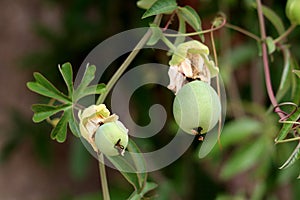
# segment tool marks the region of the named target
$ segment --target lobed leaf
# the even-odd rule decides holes
[[[70,108],[73,105],[69,104],[64,104],[56,106],[41,104],[36,104],[32,105],[32,110],[34,113],[33,118],[33,122],[40,122],[59,112]]]
[[[69,119],[68,124],[69,122],[69,127],[74,136],[79,137],[80,137],[80,133],[79,126],[78,122],[76,121],[73,114],[72,115]]]
[[[36,80],[36,82],[29,82],[28,81],[27,86],[30,90],[39,94],[47,97],[56,99],[60,101],[67,102],[71,103],[72,102],[70,98],[65,95],[61,92],[50,82],[42,75],[39,73],[35,72],[33,75]]]
[[[95,65],[87,65],[85,72],[79,85],[74,92],[74,101],[76,101],[80,95],[81,96],[82,96],[81,93],[83,93],[91,82],[93,81],[95,77],[96,67]]]
[[[72,100],[73,90],[73,73],[71,64],[69,62],[67,63],[66,63],[61,66],[59,65],[58,67],[61,74],[67,86],[68,91],[68,95]]]
[[[101,94],[105,92],[106,90],[106,85],[102,83],[103,84],[99,84],[86,87],[86,89],[81,92],[77,94],[76,99],[77,100],[78,100],[86,96],[96,94]]]
[[[52,131],[50,135],[53,140],[56,140],[61,143],[65,141],[66,140],[67,132],[67,128],[68,122],[71,116],[71,109],[66,109],[68,110],[65,110],[60,119],[58,123]]]
[[[168,14],[172,13],[176,8],[177,10],[177,5],[176,0],[158,0],[143,14],[142,19],[152,16],[160,14]]]

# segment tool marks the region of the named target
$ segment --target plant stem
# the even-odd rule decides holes
[[[142,38],[129,55],[109,81],[106,86],[106,92],[100,95],[100,96],[97,101],[96,105],[103,103],[111,89],[127,68],[129,65],[133,60],[141,49],[146,43],[149,39],[152,34],[151,29],[149,29]],[[159,25],[162,15],[157,15],[155,18],[153,23]]]
[[[96,105],[103,103],[108,94],[114,85],[129,65],[138,53],[140,50],[146,43],[149,39],[152,33],[150,28],[136,46],[117,71],[110,80],[106,86],[106,92],[100,95],[100,96],[97,101]],[[106,172],[105,167],[104,158],[102,153],[98,153],[98,162],[99,166],[100,178],[103,195],[103,200],[110,200],[109,190],[108,188]],[[161,21],[162,15],[157,15],[155,18],[153,23],[159,25],[160,21]]]
[[[296,24],[292,24],[284,33],[274,40],[274,42],[275,44],[280,42],[280,41],[284,39],[294,30],[297,25]]]
[[[251,38],[252,38],[257,41],[258,41],[262,40],[254,34],[246,30],[234,25],[227,23],[226,22],[225,27],[226,27],[241,33]]]
[[[265,42],[261,42],[262,52],[263,61],[265,78],[266,85],[269,98],[272,104],[275,108],[275,112],[282,118],[284,117],[284,114],[280,112],[280,108],[275,106],[279,105],[278,104],[273,91],[271,81],[269,66],[268,59],[267,47]],[[261,39],[261,41],[265,41],[266,37],[266,33],[265,28],[264,19],[262,11],[262,7],[261,2],[260,0],[256,0],[257,4],[257,11],[259,20]]]
[[[110,196],[108,187],[107,180],[106,171],[104,161],[104,157],[102,153],[98,153],[98,160],[99,166],[100,178],[102,189],[103,196],[103,200],[110,200]]]

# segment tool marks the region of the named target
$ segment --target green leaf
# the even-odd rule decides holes
[[[101,94],[105,92],[106,90],[106,85],[102,83],[103,84],[99,84],[86,87],[87,88],[80,93],[78,93],[78,97],[77,95],[76,100],[78,100],[86,96],[96,94]]]
[[[281,141],[284,140],[290,131],[293,125],[293,123],[287,123],[289,122],[293,122],[299,119],[300,115],[300,109],[299,109],[287,119],[283,125],[279,133],[277,139],[276,137],[275,142]]]
[[[276,50],[276,46],[272,37],[267,37],[266,40],[267,47],[268,49],[268,53],[271,54]]]
[[[139,0],[137,3],[137,5],[139,8],[146,9],[146,10],[150,8],[157,0]]]
[[[276,97],[277,101],[280,101],[282,98],[286,93],[289,89],[291,85],[291,77],[290,79],[291,72],[291,62],[292,62],[289,49],[288,48],[284,48],[283,50],[284,60],[284,64],[281,78],[280,85],[277,92]]]
[[[239,118],[239,119],[229,122],[226,123],[222,131],[221,139],[221,143],[223,148],[226,148],[231,145],[235,144],[248,138],[254,135],[256,131],[262,128],[262,124],[260,121],[250,118]]]
[[[299,105],[300,103],[300,78],[297,77],[292,75],[291,78],[292,76],[292,100],[295,104]],[[293,70],[294,71],[299,71],[300,68],[297,62],[294,58],[291,59],[291,63]]]
[[[186,24],[184,19],[182,15],[178,13],[177,17],[178,15],[179,25],[178,32],[182,34],[186,33]],[[185,41],[185,36],[179,36],[177,37],[176,38],[174,44],[177,48],[177,46]]]
[[[160,14],[168,14],[172,13],[176,8],[177,10],[177,5],[176,0],[158,0],[143,14],[142,19],[152,16]]]
[[[183,17],[186,22],[195,30],[197,31],[201,31],[202,30],[201,25],[201,20],[198,14],[193,8],[189,6],[184,6],[186,7],[178,7],[178,14]],[[203,34],[201,34],[199,35],[202,41],[204,41],[204,37]]]
[[[298,77],[299,79],[300,77],[300,70],[293,70],[293,74],[294,72]]]
[[[33,105],[32,106],[32,110],[34,113],[33,118],[33,122],[40,122],[59,112],[70,108],[73,105],[68,104],[64,104],[56,106],[47,105],[43,104],[35,104]]]
[[[144,158],[141,153],[140,149],[138,147],[133,141],[134,140],[130,139],[127,148],[129,152],[139,153],[134,155],[136,156],[134,157],[132,157],[132,159],[135,165],[135,167],[139,173],[137,173],[138,178],[139,182],[140,188],[143,188],[144,187],[147,180],[147,173],[145,173],[146,169],[146,164]]]
[[[285,28],[283,23],[280,17],[271,9],[263,5],[262,6],[262,11],[265,17],[270,21],[277,31],[279,35],[281,35],[285,32]],[[257,8],[255,2],[253,5],[254,8]]]
[[[284,169],[289,167],[294,164],[298,159],[299,161],[300,155],[300,141],[290,156],[287,160],[279,169]]]
[[[158,186],[156,183],[150,182],[146,182],[145,186],[142,191],[138,193],[138,191],[134,191],[128,199],[131,200],[138,200],[143,199],[143,198],[145,195],[146,194],[150,191],[154,189]]]
[[[140,188],[139,179],[136,173],[129,173],[135,171],[135,169],[132,165],[132,164],[127,161],[125,157],[121,156],[112,156],[114,157],[107,156],[107,158],[118,170],[127,181],[133,186],[135,190],[139,190]]]
[[[66,63],[61,66],[59,64],[59,70],[67,86],[68,90],[69,98],[72,98],[73,92],[73,74],[72,67],[70,63]]]
[[[265,149],[265,139],[263,138],[259,140],[252,143],[248,145],[245,145],[233,154],[231,157],[223,167],[221,171],[221,177],[226,180],[227,180],[240,173],[250,168],[251,167],[262,158],[262,153]]]
[[[51,83],[42,75],[39,73],[35,72],[33,75],[36,80],[36,82],[29,82],[27,83],[27,87],[32,91],[44,96],[52,98],[65,102],[72,102],[70,98],[69,98],[61,92]]]
[[[60,119],[58,123],[52,131],[51,133],[51,137],[54,141],[54,139],[61,143],[65,141],[66,140],[67,130],[67,125],[69,120],[71,116],[71,109],[66,109],[68,110],[65,110]]]
[[[79,137],[80,137],[80,133],[79,126],[78,122],[76,121],[73,115],[73,113],[69,120],[69,127],[74,136]]]
[[[85,72],[79,85],[74,92],[74,101],[77,101],[79,96],[83,96],[82,95],[81,93],[85,92],[84,91],[92,81],[95,77],[96,67],[95,65],[87,65]]]
[[[147,45],[152,46],[150,45],[154,45],[161,39],[162,35],[162,32],[160,28],[155,24],[150,24],[150,28],[152,33],[150,38],[147,43]]]

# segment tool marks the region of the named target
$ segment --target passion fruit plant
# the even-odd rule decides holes
[[[58,67],[67,88],[68,93],[64,94],[41,74],[36,71],[33,75],[36,81],[27,83],[27,87],[32,91],[51,99],[48,104],[36,104],[32,106],[34,122],[40,122],[45,120],[50,123],[53,127],[50,137],[58,142],[65,142],[67,135],[67,126],[76,137],[83,137],[97,155],[99,160],[100,176],[104,200],[110,199],[104,161],[104,156],[109,159],[125,178],[135,189],[129,199],[145,199],[150,191],[157,187],[156,183],[148,181],[146,172],[130,173],[122,171],[123,166],[135,169],[146,169],[145,163],[142,156],[133,158],[134,167],[130,165],[125,159],[113,159],[120,158],[126,153],[125,148],[130,152],[140,152],[139,148],[128,135],[129,131],[116,114],[111,114],[104,102],[111,89],[144,45],[155,45],[159,40],[169,47],[170,63],[169,72],[170,83],[168,87],[175,95],[173,107],[173,112],[175,120],[181,129],[187,133],[203,139],[202,135],[208,132],[218,124],[219,136],[221,131],[221,110],[220,89],[218,84],[216,91],[211,85],[211,79],[216,78],[218,83],[219,67],[223,65],[218,63],[217,52],[214,42],[214,32],[222,28],[228,28],[239,32],[257,41],[259,51],[263,61],[265,80],[268,94],[273,110],[278,116],[282,127],[275,140],[275,144],[297,141],[298,145],[287,160],[280,168],[287,168],[300,158],[300,111],[299,107],[300,93],[300,71],[296,61],[293,57],[287,42],[287,37],[300,22],[300,0],[288,0],[286,7],[286,14],[291,23],[290,27],[286,31],[280,18],[269,8],[262,5],[260,0],[257,0],[254,6],[257,10],[260,30],[260,37],[248,31],[227,22],[226,16],[222,13],[216,16],[209,29],[202,30],[201,20],[197,12],[190,6],[178,6],[175,0],[141,0],[136,3],[141,9],[147,9],[141,19],[156,16],[148,31],[112,77],[107,84],[102,83],[95,85],[90,85],[95,77],[96,67],[92,65],[87,65],[83,76],[79,85],[75,88],[73,82],[73,71],[70,63],[66,63]],[[275,96],[272,87],[269,64],[269,57],[277,50],[282,53],[285,61],[279,88]],[[270,21],[277,31],[279,36],[275,38],[266,35],[264,16]],[[90,95],[100,95],[95,105],[86,106],[80,105],[79,100]],[[170,34],[166,31],[176,15],[178,19],[178,34]],[[205,45],[204,34],[209,34],[211,41],[213,56],[210,55],[209,48]],[[200,40],[185,41],[187,36],[199,36]],[[292,99],[288,101],[282,101],[283,97],[289,92]],[[187,25],[193,28],[195,32],[187,32]],[[166,23],[161,26],[162,18],[166,18]],[[170,37],[176,37],[175,41],[171,43]]]

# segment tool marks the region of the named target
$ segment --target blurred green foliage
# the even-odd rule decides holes
[[[290,197],[294,199],[300,199],[298,175],[299,163],[292,167],[282,171],[278,169],[296,145],[294,143],[274,145],[274,139],[280,128],[275,115],[267,112],[269,103],[265,93],[261,62],[255,41],[236,32],[224,28],[215,36],[219,57],[219,64],[226,88],[229,93],[227,118],[221,138],[222,148],[217,145],[209,155],[203,159],[199,160],[197,154],[200,143],[195,141],[188,151],[176,162],[158,172],[150,173],[150,179],[159,184],[156,194],[157,199],[216,199],[220,200],[233,199],[286,199]],[[61,11],[61,17],[58,31],[37,21],[33,31],[45,41],[42,49],[27,56],[23,64],[31,70],[39,71],[47,75],[57,83],[63,85],[63,80],[58,76],[57,65],[69,61],[75,68],[80,66],[86,55],[99,43],[108,37],[125,30],[148,25],[151,19],[140,20],[144,11],[136,7],[136,1],[82,0],[46,0],[42,1],[44,7],[58,7]],[[254,1],[220,0],[216,1],[208,0],[178,1],[179,5],[189,5],[195,8],[200,15],[204,28],[208,28],[212,20],[218,11],[224,12],[227,16],[230,23],[244,28],[258,35],[258,24],[256,11],[250,4]],[[18,114],[14,114],[13,119],[24,125],[17,127],[26,127],[27,132],[15,130],[2,151],[1,162],[5,159],[21,141],[29,140],[33,141],[40,159],[45,162],[51,162],[51,155],[53,143],[49,143],[48,130],[44,123],[39,126],[28,124],[26,119],[20,119]],[[170,92],[157,86],[140,88],[134,95],[131,106],[135,113],[134,118],[140,124],[147,124],[149,120],[148,116],[142,113],[148,113],[148,108],[154,103],[160,103],[165,106],[168,113],[167,123],[173,124],[171,109],[172,97]],[[70,144],[70,174],[79,180],[84,178],[90,165],[95,163],[82,145],[80,141],[72,138]],[[125,199],[129,194],[128,187],[124,181],[118,184],[123,177],[114,175],[109,181],[111,186],[112,199]],[[276,52],[270,64],[272,80],[275,92],[279,86],[283,67],[283,57]],[[169,140],[173,136],[168,134],[173,126],[166,126],[158,135],[144,142],[146,146],[158,147]],[[268,0],[263,3],[271,8],[282,18],[284,25],[288,27],[289,23],[284,13],[285,1]],[[58,199],[90,200],[101,199],[101,195],[96,190],[94,194],[66,195],[58,193]],[[146,63],[155,61],[166,63],[166,57],[154,52],[151,56],[147,53],[138,55],[138,62]],[[300,44],[299,27],[289,37],[289,44]],[[277,32],[270,22],[266,21],[268,35],[277,38]],[[300,59],[300,45],[292,45],[291,49],[296,60]],[[112,68],[107,78],[118,66],[117,62]],[[152,98],[158,94],[166,98]],[[260,97],[255,96],[258,90]],[[283,99],[289,99],[284,95]],[[253,83],[258,82],[258,86]]]

